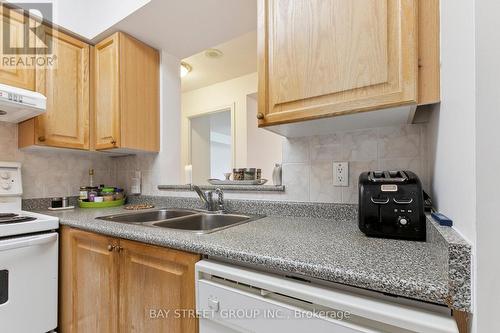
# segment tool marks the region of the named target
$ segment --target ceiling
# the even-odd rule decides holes
[[[192,71],[182,79],[182,92],[189,91],[242,76],[246,74],[257,72],[257,36],[256,31],[252,31],[236,38],[212,47],[223,52],[223,56],[219,58],[210,58],[206,56],[204,51],[187,58],[182,60],[187,63],[192,67]]]
[[[97,41],[118,30],[126,32],[152,46],[165,51],[179,59],[188,57],[201,51],[237,37],[256,29],[256,0],[151,0],[151,1],[94,38],[93,41]]]

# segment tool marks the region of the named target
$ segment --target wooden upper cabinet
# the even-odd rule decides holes
[[[135,242],[120,240],[122,250],[120,257],[120,312],[119,316],[120,332],[176,332],[193,333],[198,332],[198,320],[188,313],[195,313],[195,274],[194,270],[195,264],[200,259],[199,255],[147,245]],[[150,319],[150,309],[154,309],[171,310],[169,317],[158,320]],[[185,316],[177,319],[174,312],[185,309]]]
[[[311,0],[307,1],[285,0],[258,0],[259,125],[266,126],[359,112],[417,103],[418,91],[418,1],[414,0]]]
[[[3,57],[15,57],[14,60],[19,59],[16,57],[23,53],[23,46],[26,46],[24,32],[29,23],[29,19],[19,12],[14,10],[11,10],[0,4],[0,18],[1,24],[0,41],[1,39],[0,47],[2,48],[1,55]],[[0,83],[17,87],[33,91],[35,90],[35,69],[32,67],[23,68],[22,66],[5,66],[1,60],[0,63]],[[16,54],[9,54],[4,48],[4,32],[8,32],[10,32],[10,46],[19,48]]]
[[[95,149],[108,149],[120,146],[120,111],[119,58],[119,34],[115,34],[97,44],[94,49],[94,54],[95,63],[93,67],[94,80],[95,116]]]
[[[61,332],[70,333],[105,332],[114,333],[118,332],[118,304],[119,282],[119,254],[114,250],[118,244],[117,239],[69,228],[63,226],[61,233],[60,303],[59,328]]]
[[[97,150],[146,151],[155,152],[159,151],[159,55],[158,51],[123,33],[118,32],[95,45],[95,50],[93,70],[95,82],[95,94],[94,98],[95,108],[95,149]]]
[[[19,124],[19,147],[41,146],[67,148],[85,150],[89,150],[90,86],[90,45],[48,26],[43,26],[42,42],[47,43],[52,42],[55,60],[52,66],[38,67],[36,71],[36,91],[47,97],[46,113],[28,120]]]
[[[46,113],[35,118],[35,128],[34,139],[36,144],[48,146],[88,150],[89,146],[90,88],[90,66],[89,62],[90,52],[90,46],[83,42],[61,32],[45,27],[44,40],[47,44],[52,39],[54,54],[57,58],[54,68],[42,68],[37,70],[36,81],[36,90],[47,97],[47,109]]]

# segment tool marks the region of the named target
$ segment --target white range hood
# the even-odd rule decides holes
[[[46,111],[46,97],[39,93],[3,84],[0,84],[0,122],[18,123],[42,114]]]

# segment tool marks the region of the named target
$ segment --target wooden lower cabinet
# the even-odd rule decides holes
[[[61,231],[61,274],[60,297],[60,331],[82,333],[93,332],[150,332],[189,333],[198,331],[198,320],[192,316],[195,308],[195,280],[194,265],[200,259],[199,255],[108,237],[71,228],[63,227]],[[169,309],[168,316],[157,316],[160,309],[165,315]],[[178,319],[180,313],[186,314]]]
[[[120,256],[120,297],[119,316],[120,320],[119,327],[121,332],[197,332],[197,321],[188,310],[195,310],[195,301],[194,282],[195,275],[194,266],[200,256],[179,251],[151,246],[135,242],[121,240],[120,245],[122,249]],[[154,315],[159,311],[170,311],[167,318]],[[176,319],[176,315],[182,315],[184,319]]]
[[[59,326],[61,332],[106,332],[111,333],[118,332],[118,315],[119,275],[119,257],[113,250],[109,251],[108,246],[118,245],[118,240],[104,236],[68,228],[61,228],[61,241],[60,256],[61,260],[60,275],[61,283],[60,287]]]

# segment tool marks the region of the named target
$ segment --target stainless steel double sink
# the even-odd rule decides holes
[[[205,234],[210,233],[259,219],[264,216],[251,216],[236,214],[213,212],[197,210],[179,209],[159,209],[150,211],[129,213],[97,217],[97,219],[121,223],[141,225],[150,227],[163,228],[182,230],[199,234]]]

